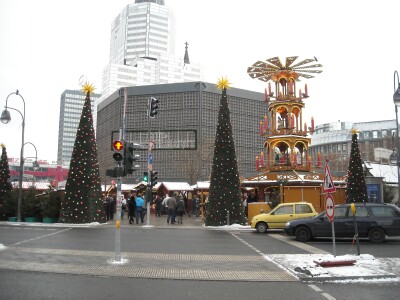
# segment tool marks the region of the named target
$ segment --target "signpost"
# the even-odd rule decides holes
[[[324,181],[322,193],[327,194],[325,200],[325,207],[326,215],[331,223],[332,232],[333,254],[336,258],[335,236],[334,222],[335,210],[335,203],[333,197],[330,193],[336,192],[336,189],[333,182],[328,164],[328,160],[327,159],[325,163],[324,176]]]
[[[325,202],[325,206],[326,214],[331,223],[332,233],[333,250],[333,254],[336,258],[335,236],[334,221],[335,209],[335,205],[334,200],[331,194],[328,194],[326,197]]]

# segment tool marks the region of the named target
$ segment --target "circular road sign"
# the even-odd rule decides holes
[[[335,205],[334,200],[331,194],[328,194],[326,197],[325,206],[326,214],[329,220],[332,222],[334,218],[335,211],[334,209]]]

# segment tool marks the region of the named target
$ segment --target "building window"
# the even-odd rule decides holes
[[[382,130],[381,132],[382,138],[386,138],[387,136],[387,130]]]
[[[369,137],[369,132],[363,132],[363,137],[366,139],[370,138]]]
[[[372,131],[372,136],[374,139],[378,138],[378,131]]]

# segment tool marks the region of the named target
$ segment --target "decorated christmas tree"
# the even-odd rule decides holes
[[[59,221],[65,223],[80,223],[105,222],[102,199],[99,167],[97,155],[97,147],[94,133],[90,94],[95,88],[91,85],[86,83],[82,91],[86,93],[85,102],[83,108],[74,146],[70,163],[70,167],[65,190],[65,196],[61,204],[60,218]]]
[[[12,196],[11,192],[12,190],[12,186],[10,180],[10,173],[8,161],[6,148],[4,144],[1,144],[2,152],[0,163],[0,220],[5,220],[7,217],[12,215],[15,216],[15,209],[16,207],[12,204],[16,204],[12,200]]]
[[[227,78],[221,78],[217,86],[222,92],[220,103],[214,148],[214,152],[208,201],[206,209],[206,215],[205,226],[219,226],[226,225],[229,211],[229,224],[245,224],[245,216],[243,206],[241,199],[240,183],[233,136],[226,90],[230,87]]]
[[[353,129],[352,132],[352,141],[348,172],[346,198],[346,203],[355,202],[362,202],[367,200],[367,189],[363,167],[359,148],[357,136],[357,130]]]

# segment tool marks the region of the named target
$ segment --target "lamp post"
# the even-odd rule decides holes
[[[11,118],[10,111],[9,113],[8,109],[16,110],[15,111],[19,112],[22,118],[22,140],[20,152],[20,159],[19,182],[18,202],[17,215],[17,221],[21,222],[21,214],[22,192],[22,182],[23,170],[24,160],[23,156],[24,146],[24,142],[25,120],[25,101],[21,94],[20,94],[18,90],[16,90],[16,92],[11,93],[7,96],[5,108],[1,115],[0,121],[4,124],[6,124],[10,122]],[[8,106],[8,99],[11,95],[15,95],[13,94],[20,96],[23,102],[23,114],[17,109]]]
[[[398,202],[399,204],[400,196],[400,160],[399,135],[398,114],[398,106],[400,106],[400,84],[399,75],[397,71],[395,71],[394,74],[394,91],[393,100],[395,105],[396,121],[396,138],[397,160],[398,180]],[[397,76],[397,90],[396,87],[396,74]]]
[[[35,161],[32,162],[32,166],[34,170],[38,169],[40,166],[37,160],[38,159],[36,146],[33,143],[29,142],[25,142],[24,145],[29,144],[33,146],[35,150],[35,157],[26,157],[23,159],[30,158],[35,158]]]

